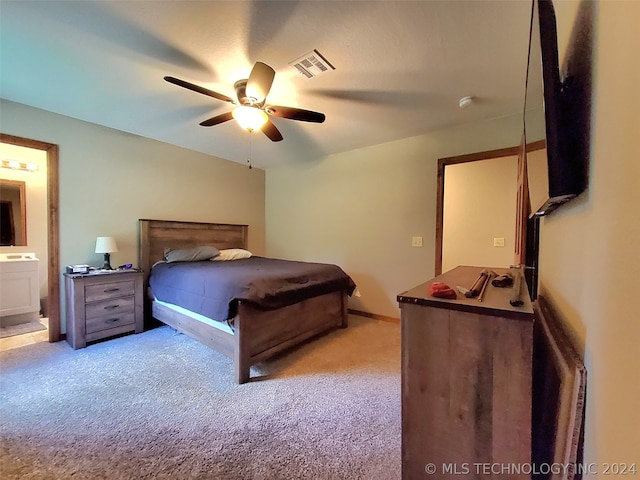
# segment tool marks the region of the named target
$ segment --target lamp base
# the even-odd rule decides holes
[[[112,266],[110,264],[110,255],[109,253],[105,253],[104,256],[104,263],[102,267],[103,270],[113,270]]]

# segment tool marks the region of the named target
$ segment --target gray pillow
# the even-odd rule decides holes
[[[191,262],[209,260],[219,255],[220,253],[218,249],[212,246],[199,246],[187,249],[175,249],[165,248],[164,253],[164,259],[167,263],[176,262]]]

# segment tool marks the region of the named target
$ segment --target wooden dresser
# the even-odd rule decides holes
[[[143,273],[136,271],[85,275],[79,274],[65,274],[67,331],[66,338],[70,345],[75,349],[83,348],[89,342],[129,332],[139,333],[143,331]]]
[[[529,479],[531,475],[515,472],[516,464],[525,470],[531,465],[531,434],[533,311],[524,280],[522,284],[522,306],[514,307],[509,302],[513,288],[499,288],[488,285],[480,302],[475,298],[466,298],[456,290],[457,285],[470,289],[483,268],[461,266],[399,295],[398,300],[401,311],[402,362],[402,479],[443,479],[478,478]],[[456,291],[458,299],[453,300],[430,297],[427,289],[432,282],[444,282]],[[509,272],[521,276],[520,270],[493,269],[498,274]]]

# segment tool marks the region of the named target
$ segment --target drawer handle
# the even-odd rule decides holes
[[[111,324],[115,323],[119,321],[119,318],[112,318],[105,320],[105,323],[107,323]]]
[[[117,308],[121,305],[117,304],[115,305],[109,305],[104,307],[105,310],[112,310]]]
[[[116,292],[120,290],[119,288],[108,288],[110,289],[106,289],[105,288],[104,293],[109,293]]]

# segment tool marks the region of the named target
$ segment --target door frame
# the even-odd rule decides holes
[[[43,151],[47,154],[47,195],[48,213],[47,240],[48,262],[47,267],[48,289],[47,306],[49,322],[49,342],[56,342],[61,340],[60,299],[60,272],[59,249],[59,152],[58,145],[8,134],[0,133],[0,142]]]
[[[499,149],[473,153],[457,156],[442,158],[438,159],[437,178],[436,222],[435,259],[435,276],[442,274],[443,236],[445,172],[447,165],[452,165],[511,156],[517,156],[520,151],[520,146]]]
[[[443,235],[444,203],[445,166],[466,163],[510,156],[521,156],[522,152],[522,142],[520,145],[499,149],[473,153],[462,155],[438,159],[437,176],[437,184],[435,246],[435,276],[442,274]],[[521,230],[527,226],[525,221],[523,224],[518,224],[517,219],[514,219],[514,228],[516,228],[516,238],[526,238],[526,230]],[[525,148],[527,152],[545,148],[545,140],[528,143]],[[520,193],[524,198],[528,198],[528,189],[525,181],[523,185],[518,185]],[[523,188],[527,190],[522,191]]]

